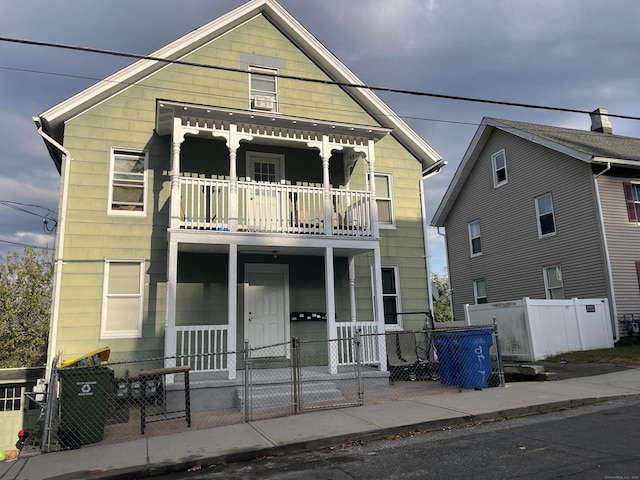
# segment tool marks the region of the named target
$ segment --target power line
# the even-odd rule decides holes
[[[1,239],[0,240],[0,245],[16,246],[32,248],[37,249],[52,251],[56,249],[49,247],[43,247],[15,242],[7,240]]]
[[[266,72],[263,74],[284,79],[338,86],[347,88],[366,89],[379,92],[393,93],[416,96],[480,103],[562,112],[584,114],[589,115],[592,111],[523,103],[495,100],[480,98],[441,94],[411,90],[335,81],[335,80],[318,79],[275,73]],[[0,41],[28,45],[64,49],[89,53],[94,53],[143,60],[155,61],[167,64],[173,64],[218,70],[229,72],[247,74],[251,72],[239,68],[225,67],[165,58],[97,48],[31,40],[6,37],[0,37]],[[640,117],[608,113],[608,117],[632,120],[640,120]]]
[[[43,226],[46,233],[53,233],[53,232],[57,226],[57,213],[47,207],[38,205],[6,200],[0,200],[0,205],[3,205],[9,208],[41,218],[43,222]],[[41,209],[47,211],[44,215],[40,213],[33,212],[23,207],[29,207]],[[53,226],[49,227],[49,222],[53,222]]]

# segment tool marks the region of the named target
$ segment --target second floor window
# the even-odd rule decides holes
[[[475,221],[468,224],[469,237],[470,247],[470,252],[471,256],[477,256],[482,254],[482,246],[480,228],[480,221]]]
[[[535,204],[538,223],[538,231],[539,237],[542,237],[555,234],[556,230],[554,216],[553,203],[551,194],[547,194],[535,199]]]
[[[113,149],[111,153],[111,172],[109,198],[109,213],[126,214],[140,215],[145,213],[146,195],[147,157],[146,151]]]
[[[623,183],[624,192],[627,208],[628,218],[630,222],[638,222],[640,219],[640,184],[634,184],[627,182]]]
[[[277,86],[277,76],[278,70],[264,67],[257,67],[249,66],[250,78],[250,96],[251,108],[255,110],[274,111],[278,111]]]
[[[507,183],[508,179],[507,175],[507,171],[505,151],[503,150],[493,155],[492,156],[493,171],[494,181],[494,188],[495,188]]]

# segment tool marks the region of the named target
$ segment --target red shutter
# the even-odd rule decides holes
[[[636,271],[638,279],[639,289],[640,287],[640,261],[636,261],[635,263],[636,267]]]
[[[632,187],[631,183],[627,182],[623,182],[624,194],[627,208],[628,218],[630,222],[637,222],[638,220],[634,201],[633,196]]]

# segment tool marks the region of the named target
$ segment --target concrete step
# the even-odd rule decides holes
[[[289,384],[262,384],[251,386],[249,394],[251,398],[251,405],[254,410],[259,409],[279,407],[292,405],[293,399],[292,386]],[[335,401],[343,399],[343,395],[337,388],[335,382],[312,382],[308,383],[302,382],[300,385],[300,394],[304,403],[314,403]],[[237,409],[242,410],[245,398],[245,390],[243,386],[235,388],[235,399],[234,403]]]
[[[504,364],[504,370],[506,381],[546,381],[557,380],[557,375],[552,372],[548,372],[543,365],[535,364]]]

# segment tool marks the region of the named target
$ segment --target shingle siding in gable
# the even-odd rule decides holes
[[[446,228],[452,287],[454,291],[454,314],[457,320],[464,319],[463,304],[474,302],[472,281],[485,278],[488,302],[512,300],[526,296],[534,298],[545,298],[543,266],[562,265],[566,297],[601,297],[606,295],[605,272],[591,172],[588,165],[496,129],[486,144],[472,172],[447,219]],[[542,239],[538,238],[534,198],[550,192],[553,198],[556,235]],[[508,183],[498,188],[493,187],[491,155],[504,148],[507,161]],[[474,220],[481,220],[482,255],[470,259],[467,223]]]
[[[602,175],[598,180],[600,195],[601,200],[614,286],[617,311],[618,315],[629,313],[640,313],[640,291],[635,262],[640,260],[640,227],[637,222],[630,222],[628,218],[623,183],[627,182],[640,181],[640,177]]]

